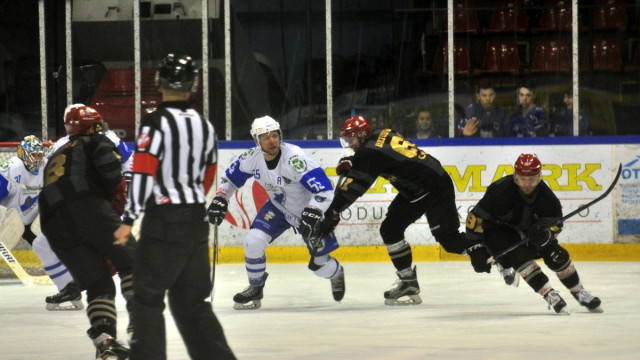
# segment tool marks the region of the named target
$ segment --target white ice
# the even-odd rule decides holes
[[[602,300],[603,314],[591,314],[581,307],[542,262],[542,268],[567,302],[570,315],[559,315],[547,309],[547,303],[521,280],[519,288],[506,287],[493,268],[492,274],[475,274],[468,262],[419,262],[417,268],[423,304],[415,306],[392,307],[383,305],[383,292],[390,288],[396,277],[391,263],[345,263],[347,294],[341,303],[333,302],[329,281],[317,278],[302,264],[268,264],[269,275],[261,309],[252,311],[233,311],[233,295],[247,287],[244,264],[217,265],[214,310],[224,328],[228,340],[238,359],[491,359],[564,359],[640,359],[640,262],[575,262],[584,286]],[[45,310],[44,297],[57,292],[54,286],[25,286],[13,280],[1,280],[0,285],[0,360],[44,359],[49,360],[92,359],[95,351],[86,334],[88,321],[84,311],[52,312]],[[168,359],[188,359],[186,351],[168,310],[166,311]],[[125,334],[127,315],[122,298],[118,295],[119,334]]]

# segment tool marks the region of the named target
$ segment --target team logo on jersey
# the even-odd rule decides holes
[[[298,172],[303,172],[306,170],[307,166],[306,161],[305,161],[301,159],[296,155],[289,159],[289,164]]]
[[[142,150],[146,148],[150,143],[150,138],[148,134],[147,133],[143,133],[139,135],[137,141],[137,146],[139,150]]]
[[[290,184],[292,180],[287,178],[288,177],[284,177],[283,175],[282,179],[284,180],[285,184]]]
[[[252,148],[250,149],[249,149],[242,154],[240,155],[240,159],[246,159],[246,158],[254,153],[254,149]]]
[[[271,221],[274,217],[275,219],[275,213],[272,211],[268,211],[266,212],[265,213],[263,219],[267,221]]]
[[[8,170],[10,163],[9,161],[6,161],[0,164],[0,170],[3,171],[4,171]]]

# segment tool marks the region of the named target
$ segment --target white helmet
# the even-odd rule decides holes
[[[254,120],[251,126],[250,133],[254,140],[257,145],[259,145],[259,136],[268,132],[277,131],[279,134],[281,142],[282,140],[282,132],[279,123],[274,119],[269,116],[263,116]]]

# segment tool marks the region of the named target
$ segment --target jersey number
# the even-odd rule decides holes
[[[44,183],[45,181],[45,186],[55,182],[62,176],[65,172],[64,166],[66,162],[66,155],[60,154],[50,160],[48,165],[46,169]]]
[[[405,139],[401,137],[397,136],[393,136],[390,141],[390,145],[393,150],[407,157],[412,158],[417,156],[421,159],[426,158],[426,153],[423,151],[418,149],[416,145]]]

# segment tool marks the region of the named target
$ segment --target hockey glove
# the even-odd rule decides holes
[[[316,238],[319,234],[319,225],[321,221],[322,217],[322,211],[317,208],[305,207],[302,213],[299,229],[300,233],[305,239],[309,239]]]
[[[489,253],[483,242],[469,241],[468,240],[466,252],[470,257],[471,263],[475,271],[475,272],[479,273],[483,272],[490,273],[491,269],[491,264],[488,264],[487,261],[491,255]]]
[[[208,218],[210,223],[217,226],[220,225],[226,216],[228,208],[228,203],[226,199],[220,196],[216,196],[208,207],[207,212]]]
[[[353,156],[348,156],[340,158],[337,168],[336,166],[336,171],[337,175],[342,176],[346,176],[349,171],[351,170],[352,166],[352,164]]]
[[[560,227],[556,226],[557,218],[541,218],[536,221],[527,232],[527,235],[529,239],[529,243],[535,247],[539,252],[543,249],[552,244],[555,239],[554,234],[560,232]]]
[[[333,210],[329,209],[325,214],[325,218],[321,223],[319,227],[319,238],[323,238],[330,233],[334,231],[340,220],[341,219],[339,214],[334,215]]]

